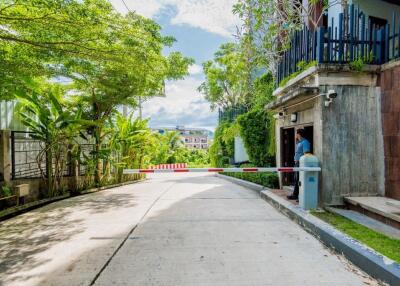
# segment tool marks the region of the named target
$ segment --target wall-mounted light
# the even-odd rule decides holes
[[[297,122],[298,115],[297,111],[296,113],[292,113],[290,117],[291,122],[293,123]]]

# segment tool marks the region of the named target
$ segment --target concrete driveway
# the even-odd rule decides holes
[[[144,182],[57,202],[1,223],[0,228],[0,285],[183,285],[376,285],[377,283],[341,257],[332,253],[317,240],[265,202],[254,192],[211,175],[191,174],[157,175]]]

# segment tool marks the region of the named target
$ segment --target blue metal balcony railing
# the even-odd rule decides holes
[[[349,63],[357,61],[364,64],[383,64],[400,57],[400,19],[393,12],[392,21],[392,26],[388,23],[382,26],[374,25],[369,18],[367,21],[365,14],[353,5],[349,6],[348,16],[349,22],[345,24],[343,12],[339,14],[339,20],[337,26],[332,17],[329,29],[321,26],[315,32],[305,27],[301,31],[297,31],[291,36],[291,47],[282,54],[281,60],[278,64],[276,78],[278,86],[288,76],[299,71],[308,63],[314,61],[318,63]]]
[[[220,123],[225,121],[228,122],[233,122],[238,116],[247,112],[247,109],[244,107],[228,107],[230,108],[219,109],[219,121]]]

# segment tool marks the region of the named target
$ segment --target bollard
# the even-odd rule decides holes
[[[300,181],[299,196],[299,205],[305,210],[310,210],[317,209],[318,205],[318,191],[319,187],[318,176],[318,172],[312,171],[299,171],[300,178],[299,176]],[[300,167],[319,167],[319,162],[317,157],[310,154],[306,154],[300,158]]]

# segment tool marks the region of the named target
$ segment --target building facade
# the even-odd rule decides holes
[[[182,142],[187,148],[192,149],[200,149],[204,150],[208,149],[210,144],[210,140],[209,136],[211,132],[205,129],[195,128],[186,128],[183,126],[176,126],[175,128],[165,127],[158,128],[154,130],[163,135],[167,131],[174,131],[180,133]]]
[[[360,1],[352,0],[348,6],[337,5],[324,12],[329,19],[314,30],[308,28],[294,33],[291,48],[283,54],[277,69],[277,79],[278,87],[274,93],[276,99],[266,107],[276,115],[277,163],[282,166],[294,166],[295,133],[298,128],[305,129],[307,138],[311,143],[313,153],[319,158],[322,170],[320,184],[320,205],[343,205],[349,197],[383,197],[400,200],[400,35],[399,30],[400,1],[366,0]],[[281,187],[293,185],[293,177],[289,174],[282,174],[280,178]],[[312,66],[299,71],[298,62],[316,62]]]

